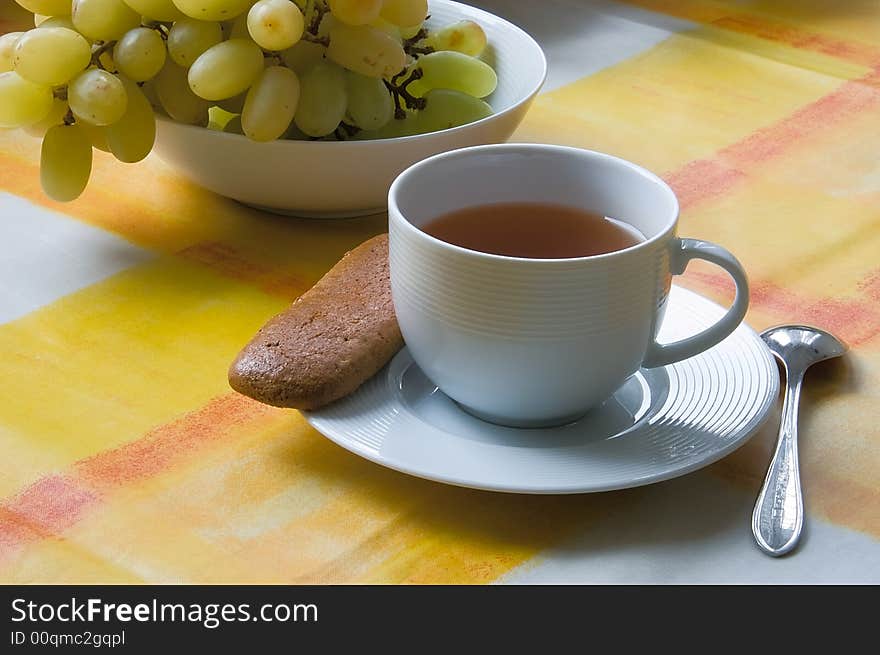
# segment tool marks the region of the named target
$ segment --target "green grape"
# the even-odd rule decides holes
[[[41,151],[40,176],[43,189],[48,196],[56,201],[65,202],[76,199],[84,190],[90,177],[92,164],[92,146],[87,136],[78,125],[57,125],[48,130],[43,140]]]
[[[346,75],[346,87],[348,100],[347,111],[352,123],[363,130],[377,130],[384,126],[392,119],[394,112],[393,100],[382,79],[372,78],[348,71]]]
[[[14,69],[13,58],[14,48],[21,36],[25,34],[24,32],[10,32],[0,36],[0,73],[10,71]]]
[[[375,140],[397,138],[418,135],[420,132],[417,113],[411,112],[407,112],[406,118],[400,119],[393,119],[377,130],[363,130],[354,135],[353,140]]]
[[[41,23],[50,18],[50,16],[39,14],[34,14],[34,27],[39,27]]]
[[[384,0],[382,7],[381,14],[382,18],[400,27],[407,27],[421,25],[427,17],[428,11],[428,7],[427,0]]]
[[[298,128],[311,137],[321,137],[333,132],[344,118],[347,105],[345,75],[343,69],[329,62],[321,62],[314,66],[302,77],[299,101],[294,119]]]
[[[305,73],[313,66],[323,60],[326,51],[325,47],[317,43],[301,40],[292,47],[280,53],[285,65],[301,76]]]
[[[101,53],[98,58],[101,65],[104,69],[110,72],[115,73],[117,72],[117,68],[113,56],[112,51],[108,50]]]
[[[480,25],[473,21],[463,20],[447,26],[435,32],[431,32],[424,41],[424,45],[432,48],[436,51],[456,51],[470,56],[477,57],[483,52],[487,44],[487,37]]]
[[[218,107],[227,112],[234,114],[241,114],[246,98],[247,93],[243,93],[236,96],[218,101],[217,102]]]
[[[0,128],[18,128],[33,124],[43,119],[51,111],[54,99],[51,87],[35,83],[23,78],[13,71],[0,73]]]
[[[432,88],[426,86],[421,83],[421,80],[416,79],[408,84],[406,88],[411,95],[415,97],[420,98],[427,94]],[[417,65],[413,64],[413,69]]]
[[[154,87],[162,108],[174,120],[182,123],[205,126],[208,121],[208,103],[194,94],[189,86],[186,69],[179,66],[169,59],[163,68],[154,80]]]
[[[198,57],[209,48],[221,42],[223,38],[220,23],[195,20],[190,18],[184,18],[174,23],[168,35],[167,42],[168,54],[175,63],[185,68],[189,68]]]
[[[141,85],[141,89],[148,100],[154,108],[161,108],[161,103],[159,99],[154,80],[150,80]]]
[[[400,34],[403,39],[413,39],[420,32],[423,27],[421,23],[416,25],[407,27],[399,27]]]
[[[270,51],[280,51],[288,49],[301,39],[304,29],[304,17],[298,6],[289,0],[260,0],[252,6],[247,15],[246,24],[250,36],[262,49]]]
[[[42,138],[49,128],[63,123],[69,109],[66,100],[55,98],[48,114],[41,120],[33,124],[24,127],[25,132],[34,137]]]
[[[330,29],[330,44],[327,50],[328,57],[345,68],[370,77],[381,77],[390,78],[404,69],[407,57],[400,43],[379,29],[367,25],[354,27],[337,21]]]
[[[104,152],[110,153],[110,147],[107,138],[107,127],[93,125],[84,121],[80,121],[76,123],[87,137],[91,143],[93,148],[100,150]]]
[[[125,33],[115,46],[113,52],[113,57],[116,67],[123,75],[136,82],[146,81],[156,76],[163,67],[166,59],[166,49],[165,42],[156,30],[144,27],[139,27]]]
[[[139,26],[141,22],[141,16],[130,8],[121,0],[73,0],[72,9],[72,19],[77,31],[89,39],[107,41],[116,40],[129,30]]]
[[[127,163],[132,163],[140,161],[146,157],[152,149],[155,139],[156,129],[155,114],[149,101],[135,82],[121,77],[128,99],[126,112],[120,120],[105,128],[107,142],[113,155],[120,161]]]
[[[208,21],[223,21],[232,19],[246,11],[253,4],[253,0],[173,0],[176,7],[186,15],[192,18]]]
[[[71,11],[71,0],[16,0],[16,3],[23,7],[33,14],[38,14],[48,16],[63,16],[70,15]]]
[[[453,90],[445,89],[434,89],[425,95],[426,107],[417,113],[415,119],[419,133],[427,133],[460,126],[488,117],[493,113],[492,108],[485,102],[468,94]]]
[[[175,21],[184,18],[184,14],[178,9],[171,0],[123,0],[127,5],[137,13],[149,19],[157,21]]]
[[[329,6],[331,11],[336,18],[343,23],[354,26],[365,25],[378,18],[383,5],[383,0],[329,0]]]
[[[402,43],[403,39],[400,28],[380,17],[368,23],[369,25],[385,33],[398,42]]]
[[[38,24],[37,27],[42,28],[61,27],[76,31],[76,27],[74,25],[70,16],[57,16],[53,17],[47,17]]]
[[[200,55],[189,69],[188,78],[190,87],[195,94],[207,100],[215,101],[233,97],[247,90],[264,68],[264,57],[259,47],[248,39],[232,39],[213,46]]]
[[[225,40],[237,38],[251,39],[248,29],[247,22],[248,13],[244,13],[233,20],[223,24],[228,26],[225,32]]]
[[[58,86],[64,84],[88,66],[91,58],[91,48],[86,39],[72,29],[58,28],[34,28],[21,36],[15,46],[13,60],[15,71],[22,77],[36,83],[51,86]]]
[[[427,89],[450,89],[460,91],[478,98],[484,97],[492,93],[497,85],[497,75],[489,65],[476,58],[454,51],[439,51],[420,57],[414,65],[422,70],[423,76],[419,83],[419,87]]]
[[[248,91],[241,117],[242,126],[246,136],[255,141],[269,141],[277,139],[286,132],[296,112],[300,94],[300,82],[295,72],[283,66],[272,66],[264,70]]]
[[[229,112],[218,106],[211,106],[208,111],[209,121],[207,127],[218,131],[223,131],[224,127],[231,119],[237,117],[238,113]]]
[[[119,120],[125,114],[127,103],[127,96],[124,86],[118,77],[104,70],[94,68],[85,71],[71,81],[68,87],[68,102],[73,113],[79,119],[97,126],[109,125]]]

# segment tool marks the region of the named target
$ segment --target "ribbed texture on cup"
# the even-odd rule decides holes
[[[664,240],[612,256],[569,260],[530,260],[491,258],[452,248],[429,238],[401,222],[400,217],[392,217],[390,224],[391,249],[390,256],[392,288],[395,300],[433,320],[465,331],[506,339],[565,339],[614,333],[623,324],[650,321],[664,294],[668,275],[668,250]]]

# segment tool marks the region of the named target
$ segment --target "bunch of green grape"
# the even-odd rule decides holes
[[[15,0],[35,16],[35,29],[0,35],[0,128],[22,128],[42,140],[40,179],[47,195],[62,202],[78,198],[91,174],[93,147],[111,153],[122,162],[139,162],[151,152],[156,134],[156,110],[176,121],[241,134],[256,141],[284,139],[376,139],[421,134],[466,124],[490,115],[493,109],[482,99],[494,91],[498,79],[493,69],[479,58],[488,43],[483,29],[474,21],[461,21],[431,32],[423,26],[428,14],[427,0]]]

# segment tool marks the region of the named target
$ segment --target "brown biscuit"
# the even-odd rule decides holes
[[[348,253],[313,287],[299,298],[284,312],[271,319],[239,354],[229,369],[229,383],[236,391],[270,405],[300,409],[315,409],[348,395],[382,368],[403,345],[391,298],[388,256],[388,235],[382,234],[369,240]]]

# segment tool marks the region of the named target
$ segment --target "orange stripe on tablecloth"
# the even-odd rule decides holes
[[[0,556],[8,549],[24,543],[58,533],[69,527],[79,519],[89,508],[97,503],[99,499],[96,494],[66,475],[50,475],[39,480],[0,505]]]
[[[817,34],[789,25],[770,23],[765,19],[750,15],[741,14],[725,16],[711,21],[711,25],[722,29],[745,34],[791,46],[797,49],[820,53],[840,59],[869,66],[876,66],[880,61],[880,49],[870,44],[848,42],[826,35]]]
[[[101,501],[103,493],[119,486],[154,476],[180,462],[207,445],[230,436],[235,429],[277,414],[280,410],[258,403],[238,394],[230,393],[215,398],[206,405],[167,424],[157,427],[131,443],[78,461],[65,472],[44,477],[14,496],[0,503],[0,559],[30,542],[58,535],[76,523]]]
[[[676,171],[663,175],[664,179],[674,190],[678,198],[681,209],[686,209],[701,202],[721,197],[746,177],[742,171],[729,167],[717,159],[703,159],[691,161]]]
[[[821,34],[790,24],[776,21],[768,17],[747,13],[747,10],[699,0],[623,0],[628,4],[639,6],[653,11],[737,33],[752,36],[806,51],[814,52],[859,64],[874,66],[880,64],[880,48],[868,43],[846,41],[827,34]]]
[[[807,105],[771,126],[760,129],[744,139],[720,151],[719,155],[734,164],[755,164],[778,156],[796,144],[805,136],[821,128],[840,123],[861,112],[880,107],[880,66],[863,77],[846,82],[833,92]]]
[[[310,286],[310,281],[301,276],[290,273],[280,274],[276,269],[248,258],[231,245],[215,241],[205,241],[186,248],[176,253],[181,257],[207,266],[227,276],[253,285],[269,294],[287,299],[294,298]]]
[[[880,107],[880,67],[867,75],[845,83],[833,92],[805,106],[770,126],[759,129],[740,141],[720,150],[711,158],[692,161],[681,168],[663,176],[679,197],[682,209],[689,209],[698,204],[719,197],[747,178],[746,169],[783,155],[811,134],[841,123],[862,112]]]
[[[99,488],[113,487],[153,476],[168,468],[194,451],[228,435],[233,428],[280,411],[235,393],[230,393],[215,398],[203,407],[170,423],[156,428],[137,440],[115,449],[103,452],[75,463],[72,468],[76,475],[84,481]]]
[[[100,496],[68,475],[58,474],[41,478],[11,498],[0,504],[0,561],[16,552],[22,547],[61,533],[82,518],[91,509],[100,503]]]
[[[44,538],[42,533],[33,526],[26,522],[24,518],[0,505],[0,561],[2,561],[3,555],[13,550],[26,543]]]
[[[834,297],[817,298],[804,296],[766,280],[753,281],[750,290],[750,305],[771,315],[778,315],[781,319],[790,320],[796,316],[799,321],[815,325],[839,336],[852,347],[860,346],[880,336],[880,269],[866,277],[857,287],[863,297],[842,299]],[[686,277],[732,298],[734,291],[733,283],[727,275],[698,271],[687,272]]]

